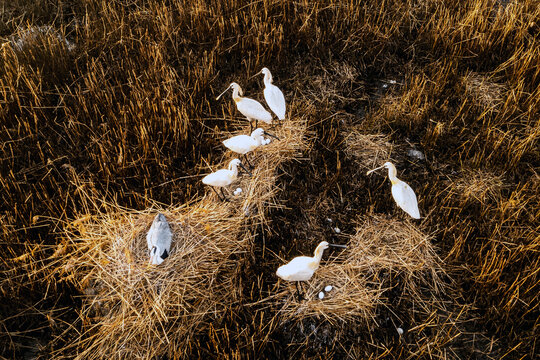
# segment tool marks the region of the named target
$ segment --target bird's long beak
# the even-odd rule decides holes
[[[248,170],[240,161],[240,164],[239,164],[243,170],[247,172],[251,177],[252,175],[253,174],[249,171]]]
[[[248,80],[249,80],[261,74],[263,72],[261,71],[248,78]]]
[[[382,166],[378,167],[367,172],[366,175],[368,175],[375,171],[380,169],[385,167],[384,166],[383,164]]]
[[[264,135],[274,138],[277,140],[281,140],[276,136],[271,134],[265,131],[264,130]]]
[[[334,244],[328,244],[329,246],[334,247],[343,248],[347,248],[347,247],[346,245]]]
[[[225,91],[221,93],[217,98],[216,96],[216,100],[219,100],[221,97],[222,96],[232,87],[228,86],[230,87],[227,87]]]

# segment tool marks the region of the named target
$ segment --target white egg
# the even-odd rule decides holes
[[[327,286],[323,289],[327,292],[331,291],[331,290],[334,288],[330,285]]]
[[[404,331],[402,328],[398,327],[397,330],[398,334],[401,335],[405,332]]]
[[[321,298],[321,301],[324,297],[325,296],[323,292],[319,292],[318,296],[320,300]]]
[[[334,227],[334,231],[339,234],[341,231],[337,226],[335,229]]]

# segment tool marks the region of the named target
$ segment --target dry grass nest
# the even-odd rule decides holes
[[[395,151],[396,146],[392,144],[389,136],[382,134],[369,134],[361,130],[361,124],[360,126],[352,127],[345,139],[345,154],[353,160],[361,172],[378,167],[379,166],[390,158]]]
[[[146,234],[158,209],[135,211],[112,206],[107,213],[94,216],[88,215],[75,220],[66,227],[65,240],[53,255],[56,273],[64,280],[72,283],[81,291],[83,304],[80,314],[81,330],[63,335],[74,339],[56,353],[78,358],[152,358],[165,355],[173,358],[187,357],[196,345],[193,337],[204,332],[230,308],[242,302],[242,287],[238,285],[244,259],[251,249],[256,225],[265,223],[265,210],[271,206],[279,206],[273,197],[276,193],[275,182],[280,163],[297,155],[304,144],[305,120],[288,120],[274,131],[280,139],[258,150],[250,158],[255,167],[251,177],[243,176],[231,188],[242,187],[244,192],[237,196],[229,196],[230,202],[220,202],[210,189],[202,199],[178,207],[158,210],[168,219],[173,235],[170,255],[161,266],[149,265]],[[232,155],[226,154],[218,169],[226,166]]]
[[[502,196],[501,193],[504,187],[504,177],[488,171],[482,170],[470,170],[464,172],[463,176],[454,183],[451,189],[452,195],[461,197],[461,200],[465,203],[473,200],[482,204],[483,204],[489,201],[496,202],[496,200]]]
[[[360,221],[355,234],[350,237],[347,249],[339,252],[333,252],[329,260],[324,259],[311,280],[304,284],[305,300],[299,301],[295,295],[294,283],[281,282],[282,296],[276,298],[283,321],[298,320],[313,316],[333,322],[373,322],[376,306],[388,306],[386,294],[398,281],[404,294],[415,300],[418,306],[427,308],[429,299],[424,295],[426,286],[434,294],[439,293],[443,287],[441,277],[444,273],[437,255],[431,242],[431,237],[409,221],[404,221],[381,215],[373,215]],[[328,285],[332,285],[333,289],[325,294],[321,301],[317,295]]]
[[[465,94],[474,101],[474,102],[482,111],[486,111],[486,109],[493,110],[498,110],[505,97],[505,93],[508,91],[505,85],[496,83],[487,76],[474,73],[470,73],[463,77],[462,82],[465,88]]]

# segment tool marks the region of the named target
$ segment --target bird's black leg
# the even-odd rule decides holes
[[[221,193],[223,196],[224,201],[229,201],[227,197],[225,195],[223,191],[223,187],[221,187]]]
[[[250,133],[253,132],[253,124],[251,119],[248,119],[250,124]]]
[[[220,200],[220,201],[224,201],[224,200],[221,196],[215,189],[214,187],[210,187],[216,194]]]
[[[258,124],[258,120],[255,120],[255,129],[257,129]]]
[[[249,161],[247,157],[247,154],[244,154],[244,159],[248,165],[250,169],[254,169],[254,167]]]

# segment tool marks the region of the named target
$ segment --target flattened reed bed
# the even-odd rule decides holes
[[[437,295],[445,288],[441,279],[445,274],[440,261],[431,242],[431,237],[425,234],[415,225],[408,221],[397,220],[387,216],[371,214],[358,223],[355,235],[348,237],[347,249],[334,251],[329,260],[324,260],[328,255],[324,256],[319,268],[311,280],[304,284],[306,301],[297,301],[293,282],[281,282],[281,297],[275,299],[281,321],[300,321],[306,318],[313,317],[340,325],[335,327],[339,333],[340,327],[347,328],[362,325],[359,329],[373,327],[369,323],[376,321],[375,312],[377,307],[389,306],[387,293],[399,283],[402,293],[409,297],[408,301],[427,312],[433,301],[437,301]],[[317,295],[329,284],[334,288],[320,301]]]
[[[277,171],[282,162],[301,157],[305,148],[309,134],[307,130],[305,118],[309,108],[298,101],[292,101],[288,106],[288,114],[303,114],[287,118],[283,124],[270,126],[259,123],[259,127],[264,127],[271,134],[277,136],[280,140],[273,139],[270,144],[261,146],[247,154],[249,162],[253,165],[252,176],[247,176],[243,170],[239,169],[242,174],[237,181],[229,186],[225,193],[229,193],[229,197],[237,200],[241,209],[247,214],[257,214],[267,231],[271,229],[267,226],[269,221],[266,216],[269,209],[282,207],[276,196],[279,190],[276,184]],[[227,151],[225,151],[221,165],[212,166],[212,172],[226,166],[231,159],[239,158],[247,168],[248,164],[244,162],[242,155]],[[221,141],[236,135],[249,134],[248,127],[232,133],[226,132],[220,133]],[[241,195],[237,197],[232,195],[233,190],[238,187],[242,189]],[[240,126],[245,125],[245,120],[234,120],[233,124]],[[207,196],[217,200],[217,196],[210,190],[212,194]]]
[[[237,263],[249,247],[249,236],[239,236],[243,229],[244,218],[240,215],[234,215],[231,204],[221,204],[210,201],[199,205],[189,206],[164,211],[174,234],[170,257],[159,267],[149,265],[145,235],[155,215],[155,211],[143,213],[118,210],[118,213],[97,218],[90,217],[77,222],[68,236],[68,254],[60,262],[58,270],[66,280],[73,282],[84,295],[80,318],[82,322],[82,332],[79,338],[62,348],[60,352],[76,353],[78,358],[116,358],[137,357],[148,358],[169,353],[175,348],[187,346],[194,331],[202,330],[202,322],[206,317],[216,316],[239,299],[234,286]]]
[[[345,147],[344,151],[347,156],[354,160],[359,169],[359,173],[378,167],[391,158],[392,153],[400,150],[399,147],[392,144],[389,137],[383,134],[370,134],[360,129],[362,128],[358,126],[356,127],[352,127],[347,131],[348,133],[345,138]]]
[[[157,210],[133,211],[112,206],[105,215],[83,216],[66,227],[65,242],[54,255],[56,265],[53,270],[60,278],[73,284],[82,294],[82,308],[79,314],[80,330],[70,329],[63,335],[71,339],[56,351],[56,355],[86,359],[103,358],[120,359],[133,357],[151,359],[157,356],[186,357],[198,350],[194,338],[205,333],[231,309],[242,304],[244,300],[240,283],[258,225],[267,225],[265,214],[270,206],[277,206],[275,182],[280,163],[295,158],[304,145],[305,120],[293,118],[274,131],[280,139],[256,151],[251,160],[255,167],[252,177],[244,176],[230,187],[239,186],[245,190],[238,196],[230,196],[231,202],[220,202],[213,193],[185,205],[161,210],[169,221],[173,235],[170,255],[161,266],[149,266],[146,234]],[[224,161],[216,167],[225,167],[233,154],[227,154]]]

